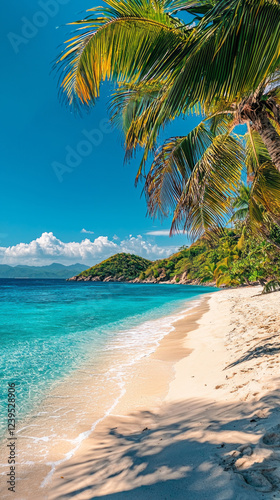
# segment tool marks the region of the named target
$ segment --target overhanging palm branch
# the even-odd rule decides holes
[[[232,195],[236,191],[244,164],[253,179],[250,204],[250,216],[259,226],[263,220],[263,209],[277,219],[279,202],[278,198],[279,186],[276,168],[280,171],[280,91],[279,78],[280,56],[280,3],[275,0],[174,1],[170,0],[108,0],[106,9],[92,9],[89,18],[72,24],[79,26],[77,34],[69,41],[60,59],[62,93],[71,103],[91,105],[98,96],[101,82],[108,79],[118,82],[112,110],[113,120],[122,124],[126,139],[126,147],[128,157],[138,146],[144,148],[144,155],[138,174],[139,178],[150,151],[155,151],[159,131],[169,120],[193,110],[198,113],[204,113],[204,123],[185,137],[170,138],[157,152],[145,186],[150,215],[173,215],[172,232],[181,227],[197,236],[203,231],[223,223],[228,212]],[[246,162],[241,139],[230,134],[234,125],[239,123],[249,123]],[[181,10],[192,12],[197,20],[194,26],[186,26],[174,15]]]
[[[110,108],[112,123],[123,130],[125,137],[126,159],[130,158],[137,148],[144,148],[143,158],[138,171],[137,180],[140,175],[145,174],[145,165],[149,153],[155,150],[160,129],[176,117],[171,115],[165,105],[165,101],[168,90],[164,82],[156,81],[146,83],[130,84],[119,87],[113,95]]]
[[[237,137],[219,133],[215,136],[211,130],[211,122],[207,126],[202,123],[185,137],[175,137],[166,142],[158,151],[148,176],[145,186],[149,212],[151,216],[167,216],[173,213],[173,219],[171,232],[175,232],[182,228],[196,237],[202,234],[205,230],[222,225],[230,207],[230,198],[237,189],[244,163],[242,145]]]
[[[148,209],[151,216],[167,217],[174,212],[182,195],[185,186],[188,180],[193,174],[195,167],[201,159],[207,148],[211,146],[212,140],[211,132],[202,123],[186,136],[182,137],[174,137],[165,142],[163,146],[158,149],[153,163],[145,184],[145,189],[148,205]]]
[[[233,206],[237,210],[230,220],[243,220],[250,225],[251,229],[268,237],[267,229],[271,223],[280,225],[280,174],[271,161],[268,152],[257,133],[250,130],[245,136],[245,148],[242,136],[230,135],[231,123],[228,116],[216,115],[213,119],[203,122],[185,137],[176,137],[167,141],[157,152],[145,185],[149,214],[154,217],[173,217],[171,233],[183,229],[196,237],[200,236],[203,232],[224,225],[229,215],[232,205],[232,198],[234,198]],[[240,185],[241,176],[245,169],[253,178],[252,186]]]
[[[236,195],[232,201],[232,207],[235,211],[229,222],[238,222],[242,224],[242,233],[238,243],[237,247],[240,251],[246,242],[248,232],[251,233],[261,234],[275,246],[280,248],[278,243],[272,235],[273,230],[280,227],[280,174],[271,161],[267,151],[259,136],[254,132],[249,130],[245,137],[245,163],[249,180],[251,185],[241,184]]]
[[[151,2],[147,0],[106,0],[107,7],[90,9],[91,14],[88,18],[70,24],[78,27],[75,35],[66,42],[67,46],[58,61],[61,78],[60,83],[63,97],[65,95],[70,104],[93,105],[99,95],[100,83],[108,79],[120,82],[132,81],[137,82],[144,73],[149,73],[158,57],[164,58],[168,52],[172,50],[186,40],[188,31],[183,23],[178,19],[170,15],[173,2],[160,0],[155,0]]]
[[[261,85],[265,85],[268,77],[273,74],[277,74],[280,64],[280,5],[278,1],[268,0],[222,0],[216,2],[214,7],[206,13],[202,20],[192,32],[192,38],[186,41],[184,50],[176,49],[159,66],[155,66],[153,77],[168,75],[172,86],[168,102],[169,106],[173,109],[184,111],[187,107],[198,101],[208,105],[223,99],[229,104],[233,102],[238,102],[254,93]],[[174,71],[170,73],[170,59],[173,59]]]
[[[142,161],[139,168],[137,178],[143,173],[142,170],[151,151],[155,152],[158,136],[161,129],[170,121],[175,119],[180,113],[172,114],[166,103],[169,87],[166,81],[161,81],[156,80],[137,84],[128,84],[124,86],[120,86],[113,95],[111,102],[111,116],[112,122],[123,130],[125,137],[126,156],[128,159],[137,147],[144,148],[144,153]],[[214,114],[210,116],[204,121],[208,123],[209,132],[214,136],[220,133],[229,131],[233,126],[234,114],[226,112],[224,115],[219,105],[213,109]],[[200,114],[200,108],[195,106],[191,111],[196,114]]]
[[[251,226],[257,230],[266,232],[267,227],[271,223],[279,224],[280,220],[280,174],[273,164],[266,148],[259,135],[249,127],[248,132],[245,136],[245,163],[247,172],[252,179],[252,183],[248,198],[248,214]],[[244,193],[244,198],[246,197]]]

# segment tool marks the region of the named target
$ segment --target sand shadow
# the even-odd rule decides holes
[[[159,413],[137,412],[127,417],[110,417],[107,427],[95,433],[82,451],[79,461],[72,459],[59,467],[55,475],[52,489],[48,498],[58,500],[74,498],[81,500],[99,498],[105,500],[162,500],[166,499],[187,500],[245,500],[262,498],[263,491],[279,491],[280,480],[271,471],[271,458],[265,458],[256,464],[252,460],[244,470],[239,468],[237,460],[243,457],[243,452],[236,450],[243,446],[246,451],[250,446],[253,458],[255,449],[275,449],[274,444],[268,444],[269,440],[276,443],[277,438],[272,436],[265,444],[261,431],[262,419],[255,416],[262,407],[274,408],[271,413],[278,413],[279,395],[276,390],[255,403],[221,404],[197,399],[165,405]],[[279,453],[280,451],[280,427],[278,432],[271,431],[271,435],[279,435]],[[235,449],[237,456],[230,455]]]
[[[258,358],[265,356],[272,356],[279,353],[280,351],[280,343],[276,344],[267,342],[261,346],[257,346],[248,350],[247,352],[238,359],[229,365],[224,369],[227,369],[232,368],[244,362],[249,361],[253,359]]]

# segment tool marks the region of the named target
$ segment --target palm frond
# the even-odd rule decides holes
[[[66,98],[70,104],[87,105],[93,104],[98,96],[101,82],[107,79],[122,82],[132,81],[136,83],[143,74],[149,72],[158,58],[164,58],[169,51],[171,51],[186,39],[186,34],[180,28],[184,28],[184,24],[169,14],[170,2],[159,0],[151,2],[147,0],[106,0],[107,7],[102,9],[98,8],[90,9],[91,14],[88,18],[70,24],[78,27],[75,35],[66,42],[66,46],[57,63],[60,77],[61,96]]]
[[[145,189],[149,214],[153,217],[165,217],[173,213],[182,195],[183,190],[187,180],[191,177],[196,165],[199,161],[207,148],[211,146],[212,135],[202,122],[186,136],[172,138],[165,142],[157,151],[145,184]]]
[[[212,141],[211,145],[205,152],[203,156],[197,165],[195,175],[192,175],[186,185],[175,210],[172,224],[172,228],[175,233],[181,226],[195,238],[201,236],[205,230],[220,227],[225,223],[225,219],[228,214],[230,209],[232,196],[236,193],[244,163],[244,159],[243,148],[237,137],[232,137],[226,134],[215,137]]]
[[[138,171],[137,178],[145,173],[145,165],[148,155],[151,151],[155,151],[157,140],[160,130],[171,120],[176,116],[171,116],[168,109],[165,105],[166,95],[166,90],[164,82],[153,81],[155,82],[145,82],[133,85],[128,84],[119,88],[114,94],[111,103],[110,109],[112,122],[123,130],[125,137],[126,159],[129,159],[133,153],[138,148],[144,148],[143,158]]]
[[[273,164],[266,148],[259,135],[255,131],[251,131],[250,134],[245,135],[246,166],[248,172],[254,174],[254,179],[251,188],[250,201],[253,201],[251,209],[255,211],[259,218],[261,219],[261,212],[260,207],[264,208],[266,212],[277,215],[280,213],[280,174]]]
[[[143,158],[138,171],[137,178],[145,172],[145,165],[148,155],[151,151],[155,152],[156,143],[160,130],[170,121],[175,119],[179,113],[171,114],[167,104],[167,98],[169,89],[165,81],[146,81],[136,84],[129,84],[119,87],[112,97],[111,104],[111,115],[113,123],[121,128],[125,135],[126,157],[128,159],[137,147],[144,148]],[[209,115],[204,121],[207,125],[206,127],[213,136],[227,132],[232,129],[233,115],[229,113],[216,112],[217,106],[213,115]],[[199,108],[196,112],[200,112]]]
[[[271,162],[270,156],[259,134],[255,131],[251,129],[250,125],[248,125],[248,133],[245,134],[244,138],[245,142],[245,146],[246,160],[245,162],[248,175],[255,174],[261,165],[267,162]]]
[[[247,218],[248,214],[248,207],[244,206],[244,207],[237,210],[234,213],[229,220],[230,224],[232,222],[239,221],[243,221]]]
[[[280,174],[272,162],[267,150],[260,137],[256,132],[251,131],[251,134],[246,134],[245,138],[246,162],[247,170],[250,174],[253,173],[253,178],[248,202],[248,219],[252,231],[261,234],[266,238],[269,238],[270,228],[272,224],[280,225]]]
[[[258,169],[252,187],[250,207],[250,218],[253,224],[256,223],[262,224],[270,218],[272,220],[279,221],[280,217],[280,174],[271,162],[266,162]]]
[[[172,13],[174,14],[179,11],[185,11],[197,17],[199,20],[200,16],[204,15],[213,9],[214,4],[215,5],[216,1],[214,0],[174,0],[173,2],[169,2],[172,4],[172,8],[174,9]]]
[[[169,78],[172,83],[172,89],[169,96],[169,104],[172,109],[178,109],[182,111],[196,102],[207,103],[218,102],[221,98],[229,104],[238,101],[254,92],[259,86],[261,82],[265,83],[269,75],[276,72],[280,64],[280,5],[278,1],[262,0],[257,2],[253,0],[220,0],[203,18],[201,22],[192,32],[192,37],[186,41],[184,48],[179,50],[175,48],[174,53],[170,53],[163,62],[153,73],[153,77],[169,73]],[[170,73],[170,61],[171,57],[175,69]]]
[[[230,198],[236,190],[239,182],[244,160],[242,146],[238,139],[227,134],[214,136],[203,122],[185,137],[175,137],[166,142],[158,151],[145,185],[149,214],[153,216],[167,216],[173,213],[173,219],[171,232],[175,232],[181,228],[196,237],[200,235],[206,230],[221,226],[224,219],[230,208]]]

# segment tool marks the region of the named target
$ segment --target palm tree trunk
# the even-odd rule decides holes
[[[259,133],[268,151],[272,161],[279,172],[280,172],[280,137],[279,135],[270,121],[265,111],[261,110],[259,113],[255,113],[255,117],[251,116],[250,118],[252,121],[254,131],[255,130]]]

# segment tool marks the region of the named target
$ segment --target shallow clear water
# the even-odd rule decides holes
[[[165,333],[163,323],[158,324],[157,338],[154,336],[153,321],[171,315],[175,312],[186,308],[186,302],[208,292],[213,292],[214,288],[188,286],[78,282],[67,282],[63,280],[2,280],[0,282],[0,389],[1,403],[0,414],[4,417],[6,412],[7,392],[8,383],[15,382],[17,386],[17,417],[20,419],[37,407],[51,388],[89,360],[94,364],[100,361],[105,353],[113,349],[128,349],[144,353]],[[5,430],[5,418],[1,418],[0,434]]]

